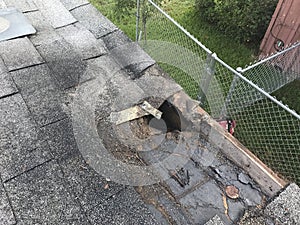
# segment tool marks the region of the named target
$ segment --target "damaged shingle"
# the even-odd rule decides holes
[[[121,30],[117,30],[103,37],[102,39],[104,42],[108,50],[112,50],[112,49],[132,42],[129,37],[124,34]]]
[[[121,191],[105,201],[101,204],[91,210],[88,214],[89,219],[91,220],[93,224],[139,224],[152,225],[161,224],[155,218],[144,203],[139,196],[132,187],[128,187],[122,191]]]
[[[136,78],[140,77],[142,72],[154,64],[155,62],[150,56],[141,49],[137,43],[127,43],[129,44],[122,45],[111,50],[110,53],[112,56],[118,63],[122,68],[126,69],[126,71],[130,74],[132,78]]]
[[[180,171],[173,175],[173,173],[170,180],[169,178],[166,182],[171,191],[176,198],[188,193],[194,188],[198,185],[202,184],[208,180],[208,178],[206,174],[202,171],[196,168],[190,160],[181,170],[181,173]],[[176,177],[173,176],[176,175]]]
[[[168,98],[181,90],[183,88],[174,81],[170,79],[165,78],[161,76],[157,76],[151,75],[146,74],[141,77],[140,78],[135,80],[135,83],[141,88],[150,96],[154,94],[153,90],[154,86],[156,90],[155,95],[160,97],[163,99],[168,99]],[[145,68],[141,67],[140,69],[142,70]],[[151,62],[147,62],[150,63],[151,65]]]
[[[244,207],[242,203],[238,201],[235,201],[227,199],[227,204],[229,209],[227,217],[225,214],[225,211],[223,197],[223,191],[218,187],[214,181],[209,181],[181,199],[180,198],[180,203],[187,208],[193,219],[195,224],[204,224],[216,215],[219,215],[222,220],[223,220],[225,224],[230,224],[237,219],[238,219]]]

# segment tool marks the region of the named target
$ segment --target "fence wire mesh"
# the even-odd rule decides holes
[[[274,91],[299,77],[300,53],[300,43],[288,49],[269,57],[238,72],[226,64],[191,35],[186,30],[170,17],[157,5],[151,0],[141,0],[139,4],[137,26],[137,39],[139,43],[150,56],[193,98],[199,100],[202,107],[215,119],[232,117],[237,123],[235,136],[265,163],[276,172],[287,179],[300,183],[300,116],[268,94]]]
[[[237,126],[235,130],[235,137],[246,146],[267,165],[280,175],[289,180],[300,183],[300,120],[273,101],[261,92],[256,89],[250,84],[236,76],[231,85],[232,87],[226,98],[222,114],[234,119],[237,123]],[[227,74],[228,72],[223,66],[219,73]],[[211,92],[213,92],[213,87],[210,87]]]
[[[245,68],[240,71],[243,75],[263,89],[269,93],[272,93],[289,83],[295,80],[300,78],[300,42],[299,42],[282,51],[270,56],[263,58],[258,62]]]

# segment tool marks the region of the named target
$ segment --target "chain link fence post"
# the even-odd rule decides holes
[[[137,4],[136,19],[136,42],[140,41],[139,40],[139,29],[140,15],[140,0],[137,0]]]
[[[199,85],[199,91],[198,98],[201,107],[204,107],[206,100],[206,96],[208,92],[210,84],[211,81],[215,73],[215,57],[218,56],[214,53],[210,54],[208,52],[205,65],[203,72],[203,75],[201,79],[201,81]]]
[[[234,77],[230,86],[227,96],[225,100],[224,105],[221,111],[221,116],[228,116],[228,106],[230,105],[233,93],[235,91],[237,84],[238,86],[238,81],[241,79],[236,75],[234,75]],[[239,67],[235,70],[238,70],[236,71],[242,74],[242,69],[243,68]]]

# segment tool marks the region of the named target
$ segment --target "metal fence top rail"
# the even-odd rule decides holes
[[[251,81],[242,75],[242,72],[246,71],[245,70],[241,70],[237,71],[227,64],[215,54],[212,54],[212,51],[210,50],[192,35],[183,27],[178,23],[170,16],[155,3],[151,0],[148,0],[149,4],[150,3],[161,13],[184,33],[189,37],[199,46],[205,51],[209,54],[211,54],[214,59],[225,67],[232,72],[238,77],[247,83],[259,92],[265,96],[273,102],[281,107],[288,112],[294,116],[299,120],[300,120],[300,115],[298,115],[295,111],[290,109],[290,108],[279,101],[267,92],[262,89]],[[279,55],[277,54],[283,54],[288,51],[299,46],[300,44],[300,43],[297,43],[297,44],[274,55],[271,57],[275,57]],[[250,67],[247,68],[247,70],[256,66],[270,59],[271,58],[267,58],[255,64]]]
[[[277,52],[277,53],[270,56],[259,61],[258,62],[248,66],[245,68],[240,70],[241,73],[243,73],[260,65],[266,62],[283,54],[295,48],[300,47],[300,42],[296,42],[296,43],[289,47],[279,52]]]
[[[184,33],[190,38],[205,51],[209,54],[212,54],[212,51],[209,49],[198,40],[183,27],[176,21],[164,11],[155,3],[151,0],[148,0],[149,4],[150,3],[161,13],[175,25]]]
[[[279,101],[267,92],[262,89],[251,81],[245,77],[240,73],[231,67],[222,60],[216,56],[214,58],[225,67],[232,72],[241,79],[243,80],[255,89],[261,93],[273,102],[281,107],[288,112],[294,116],[299,120],[300,120],[300,115],[298,115],[295,111],[290,109],[289,107],[285,105],[281,102]]]

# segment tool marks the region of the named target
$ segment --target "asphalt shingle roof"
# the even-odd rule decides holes
[[[176,93],[182,93],[182,88],[167,76],[142,49],[85,0],[0,0],[0,8],[11,6],[18,8],[25,16],[36,30],[36,34],[0,42],[0,225],[61,224],[95,225],[103,224],[203,224],[213,217],[215,222],[222,221],[227,225],[239,219],[247,207],[256,207],[269,197],[244,171],[226,158],[221,152],[198,133],[190,130],[179,132],[182,142],[178,142],[178,130],[167,134],[168,138],[154,150],[139,152],[139,160],[131,155],[132,146],[139,148],[149,148],[165,135],[159,134],[148,141],[137,139],[128,131],[137,130],[138,123],[126,123],[115,129],[108,117],[112,111],[119,111],[135,105],[149,96],[156,97],[149,100],[157,107]],[[193,149],[195,154],[187,160],[182,170],[188,182],[183,185],[171,176],[160,183],[135,188],[110,179],[97,171],[79,149],[93,147],[96,133],[102,144],[114,154],[129,163],[140,163],[149,164],[164,160],[176,145],[176,154]],[[224,203],[224,187],[229,184],[234,185],[240,190],[240,197],[236,200],[226,198]],[[91,115],[95,117],[91,122],[85,110],[91,107],[90,99],[96,99],[95,111]],[[189,99],[183,106],[186,111],[190,111],[199,104]],[[127,175],[124,171],[119,178],[126,180]],[[82,132],[79,140],[77,127]],[[161,176],[163,171],[157,170],[157,175]],[[111,171],[119,172],[116,166]],[[230,211],[225,211],[226,203]]]
[[[68,113],[64,109],[66,89],[71,88],[86,80],[94,78],[102,67],[103,58],[96,58],[108,53],[107,47],[101,37],[114,31],[121,33],[115,26],[86,1],[54,1],[24,0],[20,1],[0,0],[1,7],[15,7],[21,10],[37,31],[36,35],[0,42],[0,119],[0,156],[0,184],[0,225],[17,224],[118,224],[129,220],[138,224],[154,224],[156,220],[139,196],[132,187],[127,187],[110,182],[108,190],[103,188],[107,182],[104,177],[100,176],[87,165],[78,151]],[[114,62],[111,57],[104,56],[108,59]],[[111,70],[104,65],[104,69]]]

